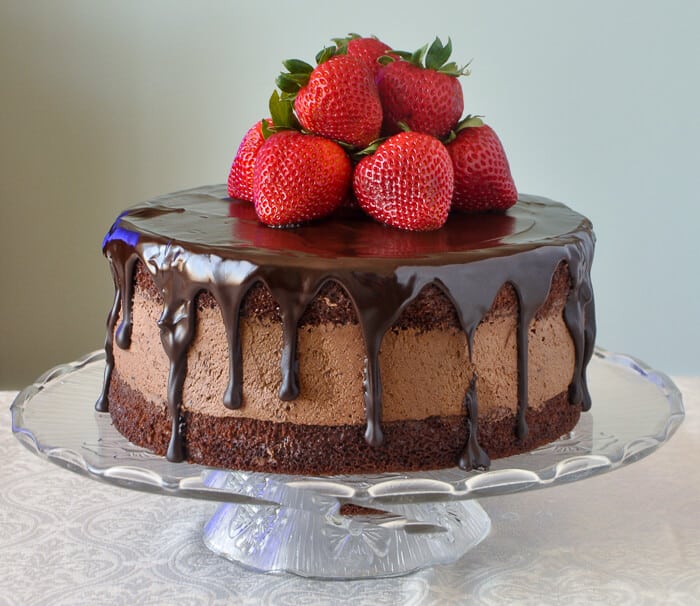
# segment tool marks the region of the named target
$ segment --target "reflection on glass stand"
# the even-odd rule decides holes
[[[214,552],[252,569],[269,572],[288,572],[317,578],[357,578],[401,575],[431,565],[456,561],[488,535],[491,521],[475,498],[518,492],[580,480],[639,460],[669,440],[684,416],[681,394],[669,378],[631,357],[598,349],[588,370],[593,406],[569,435],[534,452],[494,461],[489,472],[465,472],[456,468],[435,471],[354,476],[306,477],[218,470],[185,463],[172,463],[128,442],[112,426],[108,415],[94,412],[92,406],[100,389],[104,366],[104,352],[94,352],[80,360],[50,370],[19,394],[12,406],[13,432],[28,448],[55,463],[99,480],[130,488],[169,495],[222,501],[222,505],[204,528],[204,542]]]

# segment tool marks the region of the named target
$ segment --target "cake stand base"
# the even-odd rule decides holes
[[[337,499],[316,495],[314,507],[297,508],[277,505],[222,504],[204,528],[204,542],[210,550],[249,569],[265,572],[287,572],[306,577],[330,579],[376,578],[404,575],[425,567],[455,562],[487,536],[491,526],[490,518],[476,500],[411,504],[390,504],[391,512],[383,505],[381,511],[343,505]]]

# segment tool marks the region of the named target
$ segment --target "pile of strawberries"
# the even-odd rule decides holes
[[[231,197],[253,202],[260,221],[273,227],[292,226],[329,215],[343,205],[356,205],[378,221],[400,229],[421,231],[441,228],[451,210],[470,212],[508,209],[518,200],[505,153],[496,133],[478,117],[466,116],[463,120],[464,100],[458,77],[469,73],[448,60],[452,50],[450,40],[444,45],[439,39],[413,53],[394,50],[376,38],[351,35],[322,50],[316,57],[316,66],[294,59],[283,62],[287,71],[279,75],[269,104],[270,116],[250,127],[239,147],[228,178],[228,192]]]

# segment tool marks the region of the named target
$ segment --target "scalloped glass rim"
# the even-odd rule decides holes
[[[468,499],[546,487],[583,479],[627,465],[648,455],[670,439],[685,417],[681,394],[669,377],[633,357],[597,348],[588,370],[593,404],[570,435],[530,453],[493,461],[491,469],[485,472],[465,472],[457,468],[421,472],[317,477],[266,474],[236,471],[226,472],[188,463],[172,463],[129,442],[112,427],[108,414],[94,412],[93,405],[101,385],[104,363],[104,351],[95,351],[76,361],[50,369],[20,393],[11,406],[13,432],[26,447],[54,463],[99,480],[135,489],[184,497],[253,504],[279,504],[304,508],[307,499],[322,495],[356,503],[415,502]],[[264,497],[259,488],[261,482],[266,486]]]

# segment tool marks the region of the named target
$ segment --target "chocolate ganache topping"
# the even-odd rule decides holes
[[[564,310],[564,320],[574,342],[575,366],[569,390],[570,404],[591,407],[584,372],[593,352],[595,323],[590,271],[595,239],[589,220],[559,203],[533,196],[521,196],[517,204],[503,214],[452,214],[443,228],[429,232],[405,232],[381,225],[352,210],[318,223],[287,229],[272,229],[258,222],[252,204],[227,198],[225,185],[203,187],[163,196],[135,206],[120,215],[104,239],[103,250],[109,261],[115,285],[115,297],[107,320],[105,381],[96,409],[102,412],[108,411],[108,389],[114,365],[113,347],[130,348],[133,285],[136,261],[141,259],[163,296],[164,306],[158,323],[163,347],[170,361],[167,396],[172,428],[166,457],[172,461],[184,461],[181,408],[183,386],[187,370],[187,351],[195,333],[196,295],[207,290],[217,301],[228,338],[230,367],[227,390],[222,395],[222,406],[241,408],[242,359],[238,328],[240,307],[246,292],[258,281],[266,285],[279,307],[283,331],[280,400],[293,400],[299,393],[297,378],[297,324],[307,306],[327,281],[335,281],[346,291],[354,306],[366,349],[365,393],[366,441],[371,447],[382,444],[382,386],[378,357],[383,336],[426,285],[435,284],[453,303],[472,352],[475,329],[489,310],[498,291],[507,282],[513,286],[520,304],[517,335],[518,405],[516,432],[521,439],[527,435],[528,353],[528,326],[549,294],[552,278],[561,261],[568,265],[572,286]],[[478,380],[473,380],[465,396],[469,433],[459,464],[463,469],[486,468],[490,462],[478,443]]]

